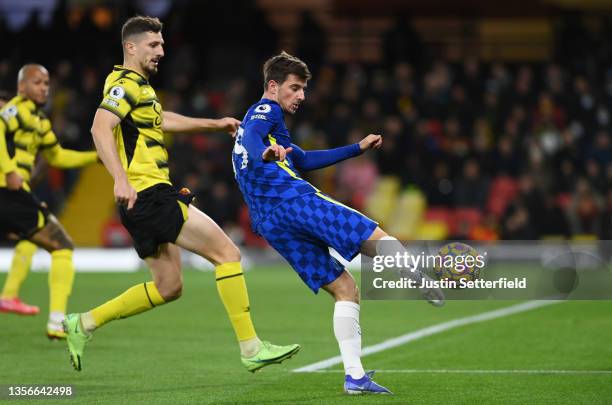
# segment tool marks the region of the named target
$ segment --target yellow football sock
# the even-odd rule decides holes
[[[215,273],[217,289],[221,299],[225,307],[237,337],[240,342],[247,341],[251,341],[257,337],[250,315],[250,310],[248,294],[245,280],[240,262],[232,262],[219,265],[215,269]]]
[[[49,309],[50,313],[56,312],[65,314],[69,297],[71,293],[74,280],[74,275],[75,271],[72,259],[73,251],[69,249],[62,249],[51,252],[51,268],[49,274],[50,304]]]
[[[32,258],[37,249],[36,245],[26,240],[21,241],[15,246],[14,253],[10,269],[5,282],[0,298],[3,299],[10,299],[18,297],[20,288],[28,274],[31,264]]]
[[[97,307],[90,312],[96,328],[101,326],[112,320],[121,319],[144,312],[165,303],[158,290],[154,282],[146,282],[132,287],[117,297]]]

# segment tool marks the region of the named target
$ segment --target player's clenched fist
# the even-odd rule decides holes
[[[129,183],[127,179],[115,181],[114,190],[115,201],[121,205],[126,206],[128,210],[132,209],[137,199],[137,194],[135,190]]]
[[[382,143],[382,136],[380,135],[373,134],[369,134],[359,142],[359,144],[361,151],[364,151],[370,149],[378,149],[381,147]]]
[[[275,144],[268,147],[262,154],[262,159],[269,162],[272,161],[281,161],[281,162],[285,160],[287,154],[293,150],[292,146],[285,149],[282,145]]]

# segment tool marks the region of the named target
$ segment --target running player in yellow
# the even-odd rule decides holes
[[[22,240],[17,243],[14,250],[12,263],[7,276],[2,293],[0,293],[0,312],[9,312],[21,315],[34,315],[38,314],[40,310],[38,306],[25,303],[19,299],[19,290],[28,273],[31,264],[32,258],[38,247],[27,240]],[[12,97],[8,92],[0,91],[0,110]]]
[[[49,74],[42,65],[29,64],[22,67],[18,74],[18,95],[7,102],[0,111],[0,207],[0,237],[23,241],[17,244],[13,261],[0,298],[0,311],[33,314],[38,313],[38,307],[26,305],[18,297],[19,289],[26,276],[37,244],[51,253],[52,262],[49,274],[50,302],[47,336],[52,339],[65,337],[61,323],[64,317],[74,278],[74,268],[72,260],[73,244],[66,232],[53,215],[49,213],[46,206],[38,201],[31,193],[30,182],[34,165],[39,151],[51,165],[61,168],[77,168],[97,161],[97,152],[81,152],[63,149],[60,145],[42,108],[46,104],[49,93]]]
[[[161,22],[156,18],[138,16],[129,19],[122,28],[124,63],[113,70],[106,79],[103,99],[94,118],[92,132],[99,155],[114,180],[114,196],[119,205],[122,222],[133,238],[136,251],[151,269],[153,281],[141,283],[132,287],[119,296],[85,313],[68,315],[64,324],[71,360],[76,370],[81,370],[84,345],[91,339],[93,331],[110,321],[135,315],[179,298],[182,290],[182,278],[179,246],[202,256],[214,264],[218,292],[224,304],[240,345],[242,362],[249,371],[255,371],[270,364],[279,363],[297,353],[300,345],[277,346],[259,340],[251,321],[248,295],[240,261],[240,251],[214,221],[190,204],[192,197],[188,190],[177,191],[169,180],[168,157],[163,138],[163,132],[218,131],[235,132],[240,122],[230,117],[217,120],[192,118],[163,110],[148,79],[157,72],[160,60],[164,55]]]

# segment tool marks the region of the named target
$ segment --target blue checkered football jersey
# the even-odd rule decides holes
[[[313,194],[317,192],[316,188],[301,178],[291,159],[288,155],[284,162],[266,162],[262,160],[262,152],[269,146],[276,143],[288,148],[291,143],[290,134],[285,124],[282,110],[277,102],[264,98],[257,103],[250,107],[243,119],[236,136],[232,157],[235,176],[249,210],[253,229],[256,230],[260,221],[272,212],[275,206],[284,201],[302,195]]]

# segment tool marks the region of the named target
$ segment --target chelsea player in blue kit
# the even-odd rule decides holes
[[[385,253],[385,249],[404,250],[400,242],[387,234],[371,219],[329,197],[300,177],[298,170],[308,171],[328,166],[381,146],[382,136],[370,134],[358,143],[330,150],[306,151],[293,144],[284,120],[284,113],[294,114],[305,97],[304,91],[311,76],[306,64],[297,58],[283,52],[264,63],[264,97],[248,110],[237,133],[233,155],[235,176],[249,210],[253,230],[267,240],[289,263],[311,290],[316,293],[322,288],[335,298],[333,321],[334,333],[339,345],[345,371],[344,392],[351,394],[371,393],[390,394],[389,390],[373,381],[370,373],[365,373],[361,361],[361,332],[359,324],[360,300],[358,288],[352,276],[329,252],[330,246],[347,260],[352,260],[359,252],[371,257]],[[439,289],[421,290],[426,299],[435,306],[443,305],[444,297]],[[409,276],[419,282],[426,276],[415,269]]]

